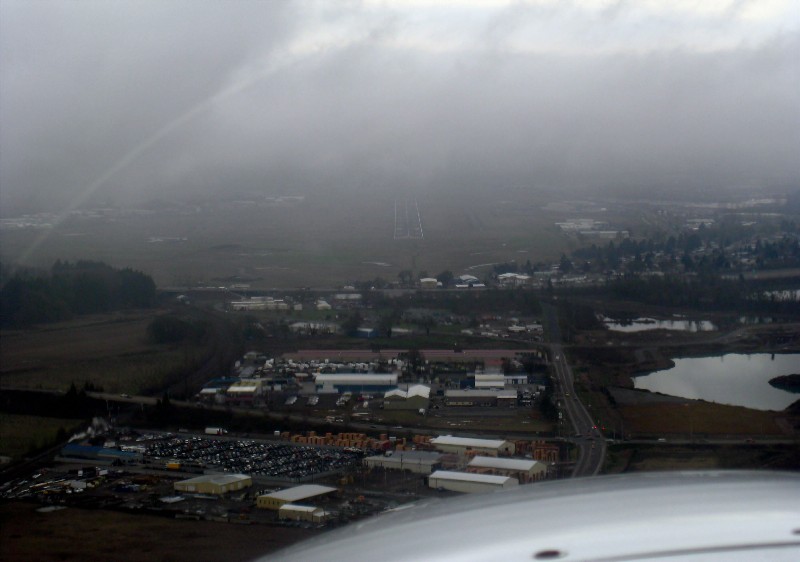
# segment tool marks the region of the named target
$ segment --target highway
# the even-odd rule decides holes
[[[579,401],[574,389],[572,371],[566,360],[560,344],[553,344],[551,348],[553,355],[553,364],[555,375],[557,379],[557,390],[554,394],[558,399],[560,405],[559,412],[565,413],[568,426],[572,428],[573,442],[577,445],[578,456],[572,476],[593,476],[598,474],[603,465],[606,452],[606,441],[600,430],[596,428],[592,419],[584,405]]]
[[[606,452],[606,440],[593,421],[585,406],[580,402],[574,388],[574,379],[572,371],[567,361],[560,343],[561,337],[555,307],[551,305],[543,305],[549,335],[556,386],[553,394],[559,405],[559,416],[566,415],[566,420],[559,420],[559,424],[564,424],[571,429],[572,440],[577,448],[577,459],[572,477],[594,476],[598,474],[604,463]]]

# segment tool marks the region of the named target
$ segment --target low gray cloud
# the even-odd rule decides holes
[[[800,43],[796,10],[765,15],[744,4],[724,6],[711,15],[678,10],[660,19],[643,12],[638,3],[606,3],[596,10],[585,10],[580,2],[512,6],[496,10],[471,5],[403,10],[374,3],[254,2],[109,2],[53,3],[5,2],[0,6],[0,178],[3,209],[61,208],[83,196],[98,202],[138,202],[154,196],[205,195],[226,190],[272,193],[378,189],[452,190],[494,187],[596,189],[620,185],[643,188],[688,185],[740,188],[795,184],[800,177],[797,155],[800,144]]]

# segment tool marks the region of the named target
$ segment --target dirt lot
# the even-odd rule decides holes
[[[59,429],[63,429],[68,434],[78,428],[82,420],[54,418],[48,418],[36,416],[10,414],[3,412],[0,416],[0,454],[7,455],[13,458],[20,458],[33,449],[44,447],[56,439]]]
[[[125,562],[143,561],[152,562],[213,562],[224,560],[229,562],[246,561],[318,534],[321,531],[262,525],[242,525],[197,521],[182,521],[146,515],[131,515],[109,511],[94,511],[70,508],[48,513],[35,512],[39,505],[23,503],[0,504],[0,561],[59,561],[106,562],[110,560]]]

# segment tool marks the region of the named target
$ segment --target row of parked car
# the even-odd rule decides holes
[[[363,455],[361,451],[288,444],[271,443],[248,440],[225,440],[197,437],[185,438],[178,437],[165,440],[156,441],[147,445],[144,455],[147,460],[162,462],[173,461],[195,463],[227,472],[279,477],[300,478],[331,471],[336,471],[360,464]]]

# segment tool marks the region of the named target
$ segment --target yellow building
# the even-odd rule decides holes
[[[326,518],[326,513],[323,509],[318,507],[295,504],[285,504],[278,509],[279,518],[298,521],[307,521],[317,523],[322,523]]]

